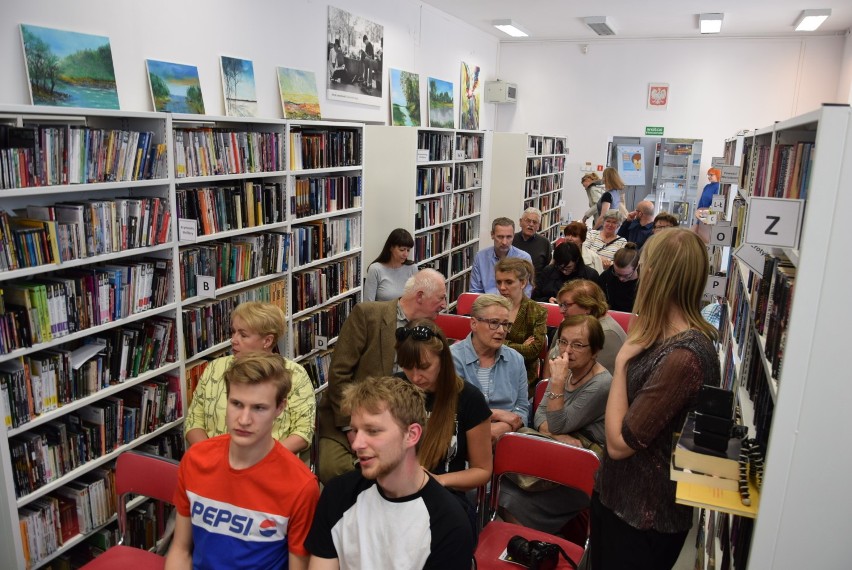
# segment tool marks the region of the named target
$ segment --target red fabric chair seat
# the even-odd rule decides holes
[[[499,521],[489,522],[481,534],[475,555],[478,569],[493,569],[511,568],[517,570],[519,566],[509,562],[499,560],[498,558],[512,537],[518,535],[522,536],[528,540],[537,540],[557,544],[562,547],[575,563],[579,563],[584,551],[582,547],[550,534],[514,524]],[[571,565],[560,555],[557,569],[572,569]]]
[[[118,545],[110,548],[92,561],[85,565],[85,570],[109,570],[113,569],[134,570],[162,570],[165,566],[165,558],[150,552],[127,546]]]

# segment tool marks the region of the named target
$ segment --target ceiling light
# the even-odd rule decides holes
[[[701,34],[709,34],[720,33],[722,22],[724,15],[723,13],[703,13],[699,15],[700,31]]]
[[[583,18],[585,24],[595,32],[598,36],[610,36],[615,35],[615,32],[608,22],[606,16],[594,16],[592,17],[587,17]]]
[[[794,24],[795,31],[815,31],[831,14],[831,9],[808,9],[803,11],[797,19]]]
[[[497,20],[491,22],[493,26],[511,37],[527,37],[529,34],[520,26],[511,20],[507,19]]]

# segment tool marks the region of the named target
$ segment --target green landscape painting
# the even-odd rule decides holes
[[[429,126],[435,128],[454,128],[454,94],[453,83],[429,77],[429,86],[428,104],[429,116]]]
[[[165,112],[195,114],[204,114],[205,112],[197,66],[174,63],[148,59],[146,62],[152,98],[155,110],[159,112]]]
[[[119,109],[119,103],[110,43],[107,37],[21,24],[21,31],[32,104],[38,105],[111,109]]]
[[[277,74],[280,96],[284,115],[286,119],[317,120],[321,119],[321,113],[314,72],[282,67],[277,67]]]
[[[391,120],[393,126],[421,126],[420,111],[420,91],[418,74],[396,69],[390,69],[391,83]]]

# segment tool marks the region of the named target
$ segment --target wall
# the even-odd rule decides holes
[[[724,139],[744,129],[755,129],[814,109],[823,102],[838,102],[839,77],[846,38],[842,36],[781,39],[740,39],[710,38],[632,41],[609,38],[589,42],[586,55],[580,43],[564,42],[502,43],[498,77],[518,83],[518,104],[498,106],[496,130],[566,134],[571,152],[566,166],[567,206],[576,219],[585,209],[586,197],[580,185],[580,166],[586,161],[604,165],[607,145],[612,136],[643,136],[645,126],[663,126],[665,136],[704,139],[702,166],[707,169],[713,156],[721,156]],[[649,81],[670,84],[670,99],[667,111],[646,110],[645,101]],[[847,103],[848,92],[839,102]]]
[[[144,2],[97,0],[75,0],[69,3],[52,0],[4,0],[0,39],[0,104],[30,104],[19,26],[24,23],[110,37],[121,109],[128,111],[153,111],[144,59],[156,59],[198,66],[207,115],[225,114],[218,56],[225,55],[253,60],[260,117],[282,117],[275,66],[313,70],[318,80],[323,117],[331,119],[388,122],[388,80],[381,108],[325,99],[327,4],[310,0],[247,0],[237,3],[227,0],[151,0]],[[483,79],[494,78],[499,50],[498,39],[428,6],[409,0],[335,0],[334,6],[384,25],[384,66],[421,73],[421,94],[426,95],[426,75],[452,81],[458,89],[461,60],[480,65]],[[494,108],[483,103],[480,128],[493,128]]]

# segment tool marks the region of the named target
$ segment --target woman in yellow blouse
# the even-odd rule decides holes
[[[184,426],[185,437],[190,445],[208,438],[227,433],[225,420],[227,403],[226,389],[223,375],[235,358],[239,358],[241,353],[256,351],[273,352],[280,336],[284,333],[285,324],[283,312],[273,304],[257,302],[247,302],[239,304],[231,316],[232,337],[231,342],[233,355],[219,358],[210,362],[201,377],[189,407]],[[303,366],[285,359],[285,367],[291,373],[292,386],[284,411],[275,421],[272,436],[288,449],[296,454],[308,448],[313,436],[316,404],[311,381]]]

